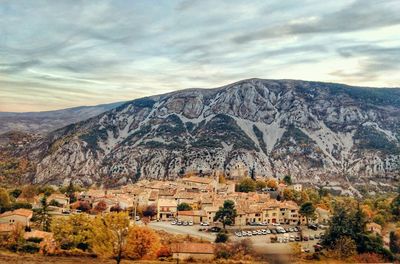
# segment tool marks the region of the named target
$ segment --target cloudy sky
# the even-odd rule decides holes
[[[365,86],[400,87],[400,0],[323,1],[319,0],[235,1],[196,0],[164,1],[86,1],[70,0],[62,1],[0,0],[0,111],[39,111],[120,101],[192,87],[218,87],[244,78],[297,79],[336,82]]]

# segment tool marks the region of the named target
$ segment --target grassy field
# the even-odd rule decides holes
[[[113,260],[105,260],[94,258],[70,257],[56,257],[37,255],[39,254],[33,255],[21,255],[5,252],[0,252],[0,264],[10,263],[15,264],[40,264],[44,263],[55,264],[113,264],[117,263]],[[162,263],[166,264],[173,263],[177,262],[157,261],[137,261],[123,260],[120,264],[136,264],[140,263],[149,264],[158,264]]]

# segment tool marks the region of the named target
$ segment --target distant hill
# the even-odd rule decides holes
[[[52,111],[38,112],[26,112],[22,113],[4,112],[0,112],[0,134],[13,131],[36,133],[43,134],[65,126],[74,123],[96,116],[102,113],[117,107],[124,103],[122,102],[118,102],[116,103],[104,104],[93,106],[84,106],[65,109]]]

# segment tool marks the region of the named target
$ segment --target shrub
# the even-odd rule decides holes
[[[40,248],[40,246],[36,243],[32,242],[28,242],[26,243],[21,247],[20,251],[22,252],[29,253],[33,254],[39,252]]]
[[[38,243],[42,242],[43,238],[35,237],[31,237],[26,240],[27,242]]]
[[[216,243],[223,243],[227,242],[229,238],[227,234],[224,232],[219,232],[216,237],[215,242]]]

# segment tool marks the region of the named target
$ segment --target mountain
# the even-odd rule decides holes
[[[370,88],[353,87],[340,84],[291,80],[276,80],[248,79],[215,89],[190,89],[134,100],[87,120],[58,129],[33,145],[27,155],[37,164],[32,180],[38,183],[61,183],[73,180],[86,184],[101,183],[116,185],[135,181],[140,178],[163,179],[174,179],[190,172],[209,174],[215,171],[224,171],[229,178],[238,177],[246,173],[259,177],[281,177],[289,174],[295,181],[315,184],[368,182],[385,184],[399,178],[400,150],[400,89]]]
[[[0,134],[14,131],[36,133],[43,134],[65,126],[74,123],[85,120],[117,107],[124,102],[116,102],[118,103],[105,104],[93,106],[83,106],[53,111],[35,112],[25,112],[21,113],[7,112],[0,112]]]

